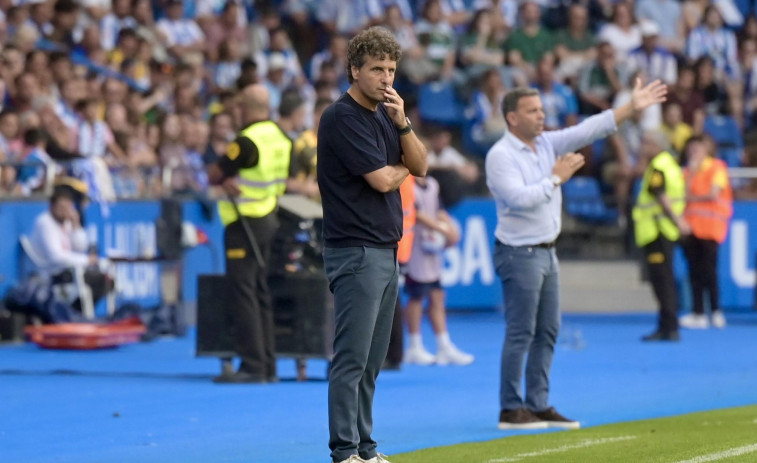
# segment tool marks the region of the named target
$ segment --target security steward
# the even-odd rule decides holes
[[[277,381],[275,350],[273,309],[267,281],[271,243],[279,225],[277,214],[278,197],[284,193],[289,172],[292,142],[282,130],[270,119],[268,91],[264,85],[254,84],[245,88],[240,97],[241,113],[247,125],[216,163],[207,167],[211,184],[221,185],[224,191],[233,201],[219,201],[219,215],[225,227],[226,273],[231,288],[228,301],[233,320],[236,353],[242,358],[239,368],[235,373],[224,373],[213,380],[218,383],[264,383]]]
[[[677,313],[678,309],[678,296],[674,278],[672,258],[674,246],[681,236],[690,234],[690,227],[683,217],[685,202],[685,185],[682,170],[674,157],[669,151],[669,142],[663,133],[655,131],[647,131],[642,138],[642,162],[647,162],[640,189],[633,211],[635,238],[637,246],[643,249],[649,272],[649,276],[659,308],[658,330],[642,338],[642,341],[679,341]]]

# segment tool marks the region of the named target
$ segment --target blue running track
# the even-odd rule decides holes
[[[32,344],[0,346],[0,462],[5,463],[284,463],[328,462],[325,361],[309,361],[308,371],[312,379],[304,383],[294,382],[294,360],[279,360],[282,383],[265,385],[215,385],[210,380],[221,369],[217,360],[194,357],[194,336],[177,339],[170,338],[108,350],[80,352],[43,350]],[[566,315],[553,367],[551,399],[559,411],[587,426],[757,403],[757,314],[731,314],[726,330],[683,331],[680,344],[642,344],[639,338],[653,329],[653,315]],[[459,347],[477,356],[474,364],[467,367],[431,367],[403,366],[402,371],[381,373],[376,394],[374,435],[383,453],[390,454],[435,446],[493,439],[511,434],[497,430],[499,359],[504,333],[503,316],[496,313],[450,314],[450,333]],[[425,331],[426,348],[434,349],[433,336]]]

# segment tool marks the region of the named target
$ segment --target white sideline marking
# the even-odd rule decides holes
[[[586,439],[575,444],[564,445],[559,447],[524,453],[519,454],[513,457],[509,457],[493,459],[488,460],[486,463],[502,463],[519,461],[525,458],[543,456],[548,454],[564,452],[570,450],[623,441],[632,440],[637,438],[637,436],[620,436],[618,437],[592,439]]]
[[[678,463],[701,463],[721,460],[750,453],[757,452],[757,444],[752,444],[750,445],[734,448],[719,452],[701,456],[688,460],[677,462]]]

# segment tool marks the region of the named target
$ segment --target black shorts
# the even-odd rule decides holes
[[[440,289],[441,285],[439,280],[431,282],[425,283],[418,282],[414,280],[409,276],[405,276],[404,292],[412,299],[426,299],[433,289]]]

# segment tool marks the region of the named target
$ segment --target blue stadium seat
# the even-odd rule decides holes
[[[716,144],[718,157],[722,159],[731,167],[737,167],[741,165],[741,155],[744,145],[742,133],[735,120],[731,116],[711,115],[706,118],[704,126],[704,131],[712,137]]]
[[[573,178],[564,184],[562,188],[564,208],[567,214],[581,220],[594,223],[609,223],[617,221],[618,217],[618,212],[615,208],[611,208],[606,205],[602,196],[599,182],[596,178],[588,176],[579,176]]]
[[[454,86],[451,82],[441,82],[435,82],[427,83],[420,86],[418,97],[418,107],[421,118],[424,120],[452,126],[456,126],[462,123],[464,119],[464,110],[462,102],[458,98]]]

